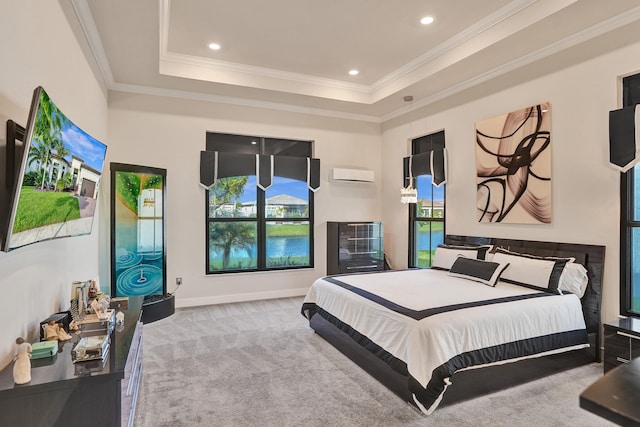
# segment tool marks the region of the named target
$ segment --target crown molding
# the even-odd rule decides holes
[[[194,78],[202,80],[233,84],[233,80],[246,82],[246,76],[252,76],[254,87],[267,89],[271,86],[273,79],[311,86],[307,88],[299,87],[290,90],[291,92],[305,95],[324,96],[333,99],[370,104],[374,102],[373,96],[390,84],[397,81],[437,58],[515,15],[540,0],[515,0],[443,43],[370,85],[356,84],[340,80],[328,79],[267,68],[180,54],[168,50],[171,0],[158,0],[160,12],[159,30],[161,70],[168,70],[164,74],[180,77],[199,76]],[[225,72],[241,73],[245,78],[239,78]],[[192,70],[185,71],[187,67],[196,67]],[[329,92],[322,89],[333,89]],[[176,72],[169,69],[181,70]],[[211,72],[216,69],[218,73]]]
[[[366,85],[332,79],[321,78],[309,75],[284,71],[268,68],[206,58],[169,51],[168,45],[170,21],[171,0],[158,0],[159,12],[159,69],[161,74],[178,77],[271,90],[278,90],[297,94],[365,104],[371,104],[370,87]]]
[[[212,95],[195,92],[121,83],[115,81],[95,23],[86,0],[71,0],[72,5],[106,85],[109,90],[193,100],[283,111],[287,112],[375,123],[382,123],[421,108],[502,75],[621,27],[640,19],[640,6],[613,17],[543,48],[530,53],[427,97],[412,103],[411,107],[404,106],[385,115],[376,116],[305,107],[291,104],[253,100],[235,97]],[[343,82],[337,89],[356,90],[360,96],[378,89],[380,85],[388,84],[419,66],[445,53],[483,31],[496,25],[534,3],[537,0],[518,0],[511,3],[496,13],[456,37],[408,64],[367,89],[366,85],[354,85]],[[160,7],[159,17],[161,28],[168,28],[168,17],[166,12],[171,0],[158,0]],[[307,81],[315,82],[324,88],[339,81],[311,78]],[[166,48],[168,33],[161,30],[160,45],[161,52]],[[309,76],[293,74],[304,83]],[[269,76],[283,76],[282,71]],[[268,71],[266,68],[257,71]],[[183,58],[188,61],[193,59]]]
[[[391,83],[400,79],[439,57],[494,27],[538,1],[539,0],[517,0],[511,2],[495,12],[427,52],[382,78],[370,86],[370,92],[372,93],[380,90]]]
[[[361,84],[346,82],[345,81],[321,78],[304,74],[290,72],[268,68],[210,59],[172,52],[166,52],[160,58],[161,63],[164,60],[171,62],[180,63],[189,66],[216,69],[227,71],[283,80],[336,89],[345,90],[366,94],[370,94],[370,86]]]
[[[377,116],[343,112],[338,111],[306,107],[291,104],[279,103],[234,97],[206,94],[198,92],[178,90],[147,86],[118,83],[114,83],[108,90],[145,95],[174,98],[247,107],[267,109],[300,114],[305,114],[333,118],[355,121],[359,121],[375,123],[381,123],[381,118]]]
[[[168,76],[247,87],[315,97],[368,105],[372,103],[366,87],[327,79],[321,79],[299,74],[221,61],[212,61],[197,57],[173,53],[169,53],[159,60],[159,73]]]
[[[490,80],[562,51],[619,28],[640,19],[640,6],[606,20],[545,47],[529,53],[507,63],[452,86],[435,94],[412,103],[411,110],[423,107],[456,94]],[[380,117],[382,123],[408,113],[407,106]]]
[[[104,82],[109,89],[115,82],[107,56],[104,50],[103,44],[96,26],[88,4],[86,0],[71,0],[71,4],[75,14],[86,38],[90,49],[96,61]]]

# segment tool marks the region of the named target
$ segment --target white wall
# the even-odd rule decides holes
[[[11,119],[25,126],[33,90],[41,84],[61,110],[80,127],[97,138],[106,142],[107,101],[105,88],[97,81],[72,32],[60,3],[51,1],[24,0],[4,2],[0,16],[0,55],[3,59],[0,68],[0,172],[0,187],[5,187],[4,170],[6,151],[6,120]],[[68,308],[71,281],[98,277],[98,227],[94,225],[93,235],[52,241],[0,254],[0,325],[0,367],[7,365],[12,359],[15,349],[15,340],[19,335],[36,341],[38,324],[52,313]],[[2,204],[8,203],[4,194]],[[99,218],[105,216],[100,208]]]
[[[381,177],[380,155],[380,125],[315,117],[296,114],[170,98],[112,92],[109,97],[109,136],[111,161],[163,168],[167,169],[167,279],[169,293],[175,289],[175,277],[183,277],[183,284],[176,292],[176,305],[181,306],[237,301],[304,294],[313,280],[325,274],[326,221],[380,220],[381,180],[371,183],[336,183],[328,181],[332,167],[364,168],[374,170],[376,177]],[[205,131],[212,131],[315,141],[315,157],[321,159],[321,187],[315,194],[315,267],[311,269],[214,275],[205,276],[205,191],[199,184],[199,152],[205,149]]]
[[[640,71],[640,43],[553,74],[501,91],[458,107],[410,122],[386,125],[383,130],[383,144],[382,155],[384,159],[397,159],[408,154],[407,145],[399,143],[410,137],[444,129],[449,157],[446,196],[447,233],[535,240],[559,241],[606,245],[603,303],[603,320],[614,319],[619,312],[619,173],[608,166],[608,111],[618,108],[618,76]],[[552,112],[552,223],[548,225],[480,224],[476,221],[474,122],[545,101],[550,101]],[[407,252],[407,208],[398,202],[398,190],[395,184],[402,175],[400,160],[392,160],[383,164],[383,201],[383,214],[387,236],[393,243],[392,257],[406,266]]]

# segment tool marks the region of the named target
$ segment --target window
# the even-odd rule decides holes
[[[433,255],[437,246],[444,242],[445,228],[445,184],[438,187],[432,184],[432,178],[430,174],[421,174],[414,177],[414,185],[418,192],[417,203],[409,205],[409,267],[427,268],[431,266]],[[431,151],[445,148],[445,141],[444,131],[420,137],[412,140],[412,155],[431,152]]]
[[[256,175],[241,174],[218,179],[207,192],[207,237],[206,260],[208,274],[231,272],[300,268],[313,266],[313,193],[308,187],[305,173],[292,173],[290,164],[276,159],[271,184],[265,191],[258,184]],[[214,151],[241,154],[251,154],[272,155],[279,159],[297,157],[310,158],[312,153],[312,142],[215,133],[207,133],[207,151]]]
[[[621,235],[620,240],[621,244],[620,253],[620,311],[622,315],[640,316],[640,164],[621,175]],[[623,79],[623,108],[640,103],[640,73]]]

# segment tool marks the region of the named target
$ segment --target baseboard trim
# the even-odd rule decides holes
[[[292,289],[273,291],[226,295],[191,298],[181,298],[176,294],[175,307],[178,308],[193,307],[198,306],[250,301],[301,296],[305,296],[309,288],[304,288]]]

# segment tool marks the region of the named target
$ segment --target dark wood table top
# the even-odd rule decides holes
[[[87,368],[103,362],[97,361],[80,362],[76,364],[72,363],[71,350],[79,341],[80,336],[74,334],[71,340],[59,344],[59,353],[50,358],[32,360],[31,380],[28,384],[16,385],[13,380],[13,362],[0,372],[0,399],[9,398],[17,394],[28,393],[35,388],[47,389],[55,387],[64,382],[95,380],[101,377],[114,376],[120,379],[124,377],[124,372],[135,329],[140,319],[143,300],[141,296],[129,297],[128,309],[123,311],[125,315],[125,320],[122,328],[114,328],[110,335],[110,341],[109,356],[103,365],[97,366],[96,370]],[[103,332],[94,332],[87,335],[101,334]]]
[[[586,389],[580,396],[580,407],[598,415],[621,426],[640,426],[640,358],[636,358],[627,364],[623,364],[613,369]]]

